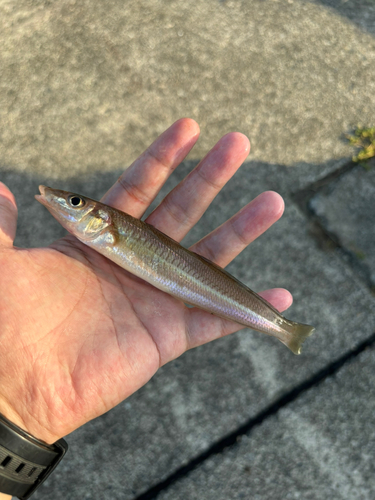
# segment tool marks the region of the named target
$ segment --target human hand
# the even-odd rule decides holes
[[[10,191],[0,182],[0,413],[39,439],[51,443],[112,408],[145,384],[161,366],[182,354],[187,350],[238,330],[243,327],[195,308],[187,308],[183,303],[130,274],[69,235],[55,242],[47,248],[21,249],[13,247],[16,225],[16,203]],[[163,201],[146,220],[179,242],[200,218],[212,200],[249,154],[249,141],[240,133],[230,133],[223,137],[199,164]],[[191,119],[180,119],[165,132],[129,167],[101,201],[137,217],[141,217],[173,170],[184,158],[197,140],[199,133],[198,125]],[[274,192],[266,192],[259,196],[228,221],[193,246],[192,250],[224,267],[250,243],[282,216],[284,206],[282,198]],[[281,312],[291,304],[291,295],[286,290],[275,289],[260,293]]]

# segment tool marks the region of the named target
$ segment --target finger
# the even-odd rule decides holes
[[[14,196],[11,192],[6,185],[0,182],[0,245],[7,246],[12,246],[15,236],[16,232],[17,218],[17,207],[16,202]]]
[[[147,221],[179,242],[197,222],[218,193],[239,168],[248,155],[250,148],[250,144],[247,137],[239,133],[229,133],[223,137],[189,175],[174,189],[168,195],[149,217]]]
[[[101,201],[136,217],[140,218],[155,197],[166,180],[180,162],[184,159],[199,137],[199,126],[193,119],[183,118],[176,122],[157,138],[151,146],[121,175],[117,181],[104,196]]]
[[[278,311],[282,312],[288,309],[293,303],[293,299],[292,295],[288,290],[280,288],[276,288],[274,289],[266,290],[258,293],[261,296],[277,309]]]
[[[204,238],[191,247],[191,250],[211,260],[220,266],[225,267],[244,249],[278,220],[282,216],[284,209],[284,202],[282,197],[277,192],[269,191],[261,194],[231,218]]]
[[[186,321],[187,341],[188,348],[193,348],[209,342],[221,337],[228,335],[244,328],[243,326],[231,321],[220,318],[197,308],[189,308],[186,313],[187,317]],[[281,312],[287,309],[292,304],[293,300],[292,295],[287,290],[278,288],[260,292],[259,294],[273,305],[277,309]]]

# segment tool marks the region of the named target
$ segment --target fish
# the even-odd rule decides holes
[[[277,338],[295,354],[300,354],[302,342],[316,330],[312,326],[291,321],[282,316],[272,305],[218,265],[198,254],[186,248],[153,226],[126,213],[82,195],[39,185],[40,194],[34,197],[46,207],[59,223],[79,240],[134,275],[189,305],[198,307],[212,314]]]

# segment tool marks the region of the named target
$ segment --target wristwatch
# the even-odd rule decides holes
[[[68,448],[66,441],[62,439],[51,445],[44,442],[34,437],[8,420],[7,418],[0,414],[0,493],[9,494],[23,500],[28,499],[35,491],[47,478],[59,463],[65,454]]]

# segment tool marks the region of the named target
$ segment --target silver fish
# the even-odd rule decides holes
[[[302,342],[315,331],[313,327],[287,320],[269,303],[220,267],[201,256],[185,248],[175,241],[149,224],[111,207],[81,195],[51,188],[41,185],[39,189],[41,194],[35,196],[65,228],[82,242],[133,274],[143,279],[157,288],[189,304],[200,308],[216,315],[277,338],[296,354],[300,354]]]

